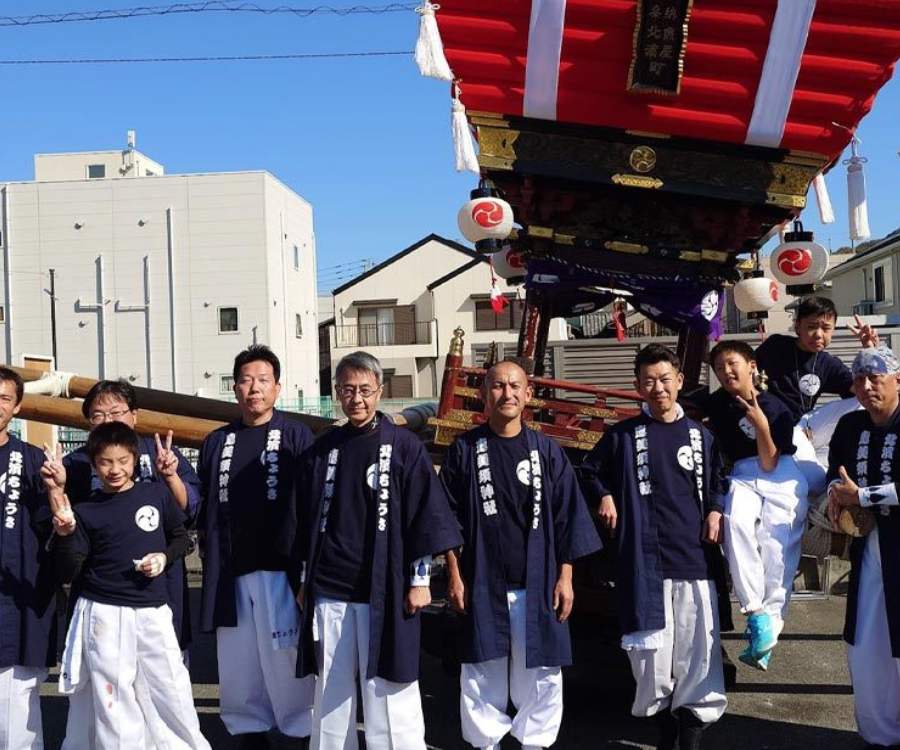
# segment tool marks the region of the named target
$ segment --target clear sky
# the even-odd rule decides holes
[[[364,258],[380,261],[431,232],[459,239],[455,216],[475,182],[474,175],[454,173],[450,127],[448,85],[419,75],[411,56],[255,62],[213,62],[97,65],[0,65],[0,181],[33,179],[34,153],[124,148],[126,130],[136,129],[138,149],[164,164],[169,173],[266,169],[313,204],[320,269]],[[419,19],[412,11],[375,15],[293,17],[212,13],[22,27],[0,27],[0,60],[397,51],[412,51]],[[900,126],[900,81],[895,79],[884,88],[860,131],[867,168],[872,234],[879,237],[900,226]],[[835,248],[848,243],[845,167],[839,167],[827,178],[838,221],[822,229],[813,206],[802,217],[824,243]],[[7,16],[138,6],[135,0],[3,0],[0,15]],[[257,0],[263,6],[315,7],[303,0]],[[353,2],[329,0],[332,7],[349,7]],[[367,0],[369,5],[386,4],[383,0]]]

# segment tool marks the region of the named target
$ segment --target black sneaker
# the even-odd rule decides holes
[[[245,734],[235,735],[238,741],[237,750],[270,750],[270,746],[266,732],[258,732]]]

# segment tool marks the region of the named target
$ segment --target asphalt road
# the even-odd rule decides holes
[[[729,707],[724,717],[706,733],[705,750],[795,750],[802,747],[818,750],[854,750],[865,746],[855,733],[850,685],[840,633],[845,605],[844,596],[833,596],[827,601],[795,601],[791,606],[786,628],[767,674],[739,665],[737,685],[729,692]],[[587,750],[652,748],[655,738],[653,723],[632,718],[629,713],[632,685],[621,670],[580,669],[576,666],[568,670],[565,677],[565,715],[562,733],[555,747],[565,750]],[[460,737],[457,677],[444,671],[438,659],[422,655],[421,684],[426,721],[428,747],[433,750],[469,750]],[[191,668],[195,699],[203,732],[215,750],[231,750],[236,747],[218,718],[218,695],[214,638],[200,634],[191,648]],[[66,700],[56,692],[55,673],[42,688],[46,750],[58,750],[64,732]],[[726,634],[725,647],[734,662],[742,646],[738,634]],[[297,743],[273,736],[273,747],[283,750],[295,748]],[[520,747],[511,739],[503,744],[504,750]],[[359,745],[364,747],[362,730]]]

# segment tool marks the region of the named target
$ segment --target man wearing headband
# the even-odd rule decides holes
[[[890,349],[880,347],[861,351],[854,360],[852,368],[854,390],[864,410],[844,415],[835,429],[829,452],[829,514],[835,527],[843,509],[852,506],[868,508],[875,518],[874,530],[867,536],[854,538],[850,549],[851,572],[844,632],[853,687],[856,718],[860,736],[872,746],[900,746],[900,517],[896,480],[900,475],[900,408],[900,362]]]

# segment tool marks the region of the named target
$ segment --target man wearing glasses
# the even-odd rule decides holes
[[[429,588],[431,555],[459,545],[461,536],[422,441],[408,431],[398,428],[377,409],[383,386],[383,371],[377,359],[363,351],[344,356],[336,368],[336,391],[348,423],[318,440],[301,464],[298,481],[298,535],[294,558],[298,602],[302,610],[298,674],[317,674],[312,744],[318,750],[356,750],[358,744],[356,714],[357,673],[362,693],[366,747],[370,750],[426,750],[424,721],[418,683],[420,629],[418,611],[432,601]]]
[[[236,356],[233,369],[234,390],[242,417],[210,434],[202,446],[198,469],[202,482],[203,504],[198,522],[203,563],[203,581],[200,620],[203,631],[216,631],[220,692],[220,717],[230,733],[240,738],[240,750],[261,750],[269,747],[267,732],[275,728],[289,737],[309,738],[314,681],[295,678],[299,616],[287,574],[291,546],[296,530],[294,483],[297,459],[312,444],[312,432],[302,422],[287,419],[274,407],[280,393],[280,361],[268,347],[254,344]]]
[[[164,443],[159,436],[139,438],[140,456],[135,481],[164,482],[190,521],[194,518],[200,505],[200,480],[188,461],[172,444],[172,434],[170,430]],[[58,444],[54,453],[47,452],[45,483],[50,491],[65,491],[72,505],[88,500],[92,494],[102,488],[84,446],[62,457],[62,447]],[[131,384],[123,380],[101,380],[92,387],[83,400],[82,411],[92,430],[108,421],[122,422],[135,430],[138,422],[137,394]],[[192,637],[186,571],[183,560],[178,559],[165,573],[168,602],[172,612],[174,629],[185,657]],[[62,750],[76,750],[94,746],[94,709],[91,691],[83,688],[70,695],[66,735]],[[151,736],[162,728],[153,719],[153,706],[143,706]],[[77,592],[72,593],[71,602],[77,600]]]

